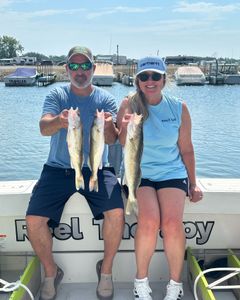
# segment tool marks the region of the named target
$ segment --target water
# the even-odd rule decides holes
[[[221,178],[240,178],[240,124],[239,120],[240,116],[240,86],[186,86],[178,87],[174,83],[170,83],[164,90],[170,94],[183,98],[186,102],[190,111],[192,122],[192,137],[195,149],[196,163],[196,171],[198,177]],[[1,156],[0,165],[0,180],[20,180],[37,179],[48,154],[50,138],[41,136],[39,129],[39,121],[41,114],[42,107],[45,96],[54,86],[61,85],[65,83],[56,83],[47,87],[5,87],[4,83],[0,82],[0,152]],[[106,87],[116,98],[120,102],[133,88],[116,83],[111,87]]]

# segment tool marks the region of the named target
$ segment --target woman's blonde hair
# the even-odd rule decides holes
[[[135,92],[128,95],[128,99],[130,107],[133,113],[136,112],[137,114],[141,114],[143,116],[143,120],[145,120],[147,119],[149,114],[148,111],[148,104],[146,98],[144,94],[140,89],[137,76],[134,81],[136,87],[136,91]]]

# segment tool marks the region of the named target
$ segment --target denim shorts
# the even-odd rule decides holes
[[[32,193],[26,215],[32,215],[48,217],[49,218],[48,225],[51,227],[57,227],[60,221],[64,206],[72,194],[76,193],[75,182],[75,173],[74,169],[63,169],[49,166],[45,164],[39,180],[34,187]],[[112,167],[104,167],[98,171],[99,192],[94,191],[90,192],[88,187],[89,185],[89,179],[91,175],[91,171],[88,167],[84,167],[82,170],[85,186],[84,190],[80,189],[78,192],[85,197],[95,219],[103,219],[104,217],[103,213],[106,211],[117,208],[124,208],[121,192],[121,188],[116,176]]]

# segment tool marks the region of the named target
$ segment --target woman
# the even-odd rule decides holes
[[[120,142],[124,147],[128,122],[133,112],[142,113],[144,121],[143,126],[144,145],[141,166],[142,177],[140,185],[137,191],[138,213],[138,223],[135,238],[135,250],[137,269],[136,278],[134,284],[134,299],[151,300],[151,289],[148,282],[148,272],[150,261],[155,249],[160,228],[163,235],[163,243],[169,267],[170,279],[164,300],[180,300],[183,295],[183,290],[181,279],[185,248],[185,235],[182,223],[185,199],[187,194],[192,202],[196,202],[202,199],[202,192],[196,184],[194,151],[191,138],[191,120],[186,104],[178,99],[161,93],[166,83],[166,67],[164,61],[159,57],[146,57],[139,60],[135,81],[136,92],[123,100],[119,110],[117,119]]]

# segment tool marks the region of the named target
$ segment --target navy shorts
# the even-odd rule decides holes
[[[72,194],[76,193],[75,182],[75,173],[74,169],[65,169],[57,168],[46,165],[45,164],[39,180],[36,184],[33,189],[26,215],[34,215],[47,217],[49,218],[48,225],[51,227],[55,227],[59,224],[64,207],[65,204]],[[91,171],[88,167],[84,167],[82,170],[85,186],[84,190],[80,189],[78,192],[83,195],[86,199],[95,219],[103,219],[104,217],[103,212],[117,208],[124,208],[121,192],[121,188],[116,176],[112,167],[105,167],[98,171],[99,192],[90,192],[88,187],[89,185],[89,179],[91,175]]]
[[[177,179],[173,179],[161,181],[150,181],[152,180],[142,178],[139,187],[149,186],[150,187],[154,188],[156,191],[163,188],[177,188],[182,190],[186,192],[186,195],[188,195],[188,178]],[[124,185],[123,188],[124,191],[128,198],[128,189],[126,185]]]
[[[188,178],[174,179],[167,180],[161,181],[152,181],[148,179],[143,179],[142,177],[139,187],[147,186],[152,187],[156,190],[158,190],[164,188],[177,188],[182,190],[186,192],[186,195],[188,195]]]

